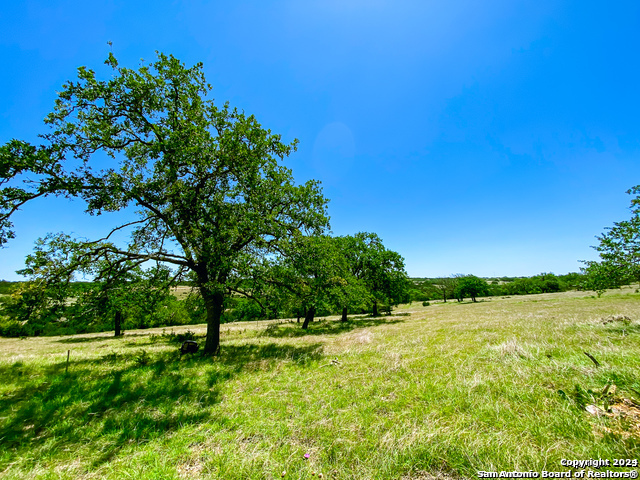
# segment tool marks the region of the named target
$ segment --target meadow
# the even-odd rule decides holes
[[[351,316],[347,324],[334,317],[317,319],[305,332],[293,319],[223,324],[221,355],[214,358],[178,354],[179,342],[194,334],[197,341],[204,337],[205,325],[131,331],[116,339],[110,333],[0,340],[0,479],[136,478],[141,479],[423,479],[478,478],[478,471],[566,471],[561,459],[640,459],[640,295],[634,287],[607,291],[600,299],[585,291],[484,299],[479,301],[402,305],[387,317]]]

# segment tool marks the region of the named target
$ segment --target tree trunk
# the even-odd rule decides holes
[[[348,308],[347,307],[343,307],[341,320],[342,322],[346,322],[348,320],[347,316],[348,312]]]
[[[115,313],[115,317],[114,321],[115,325],[115,337],[118,337],[122,335],[122,312],[118,309]]]
[[[476,302],[476,297],[474,296],[470,297],[472,298],[472,302]]]
[[[446,291],[444,289],[443,291],[443,295],[444,303],[448,302],[447,301]]]
[[[203,354],[214,355],[218,353],[220,346],[220,330],[221,318],[223,307],[223,302],[224,298],[222,292],[212,292],[202,287],[200,290],[204,301],[207,314],[207,332],[204,350],[203,349]]]
[[[376,317],[378,316],[378,309],[377,300],[374,300],[373,307],[373,316]]]
[[[309,307],[309,308],[306,313],[304,322],[302,326],[302,329],[307,329],[310,322],[313,321],[314,316],[315,312],[315,307]]]

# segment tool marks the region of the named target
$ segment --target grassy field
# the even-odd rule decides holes
[[[560,459],[640,459],[640,295],[630,289],[607,292],[601,299],[579,292],[488,299],[482,302],[400,306],[392,316],[377,318],[354,317],[345,325],[333,317],[314,322],[306,333],[294,322],[237,323],[223,326],[221,357],[214,359],[191,356],[179,357],[177,337],[161,330],[128,331],[122,339],[101,334],[25,339],[0,339],[0,478],[270,479],[281,478],[394,479],[477,478],[477,471],[567,471]],[[204,326],[174,327],[174,334],[190,330],[204,336]]]

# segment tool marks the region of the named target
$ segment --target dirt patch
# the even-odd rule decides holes
[[[619,436],[625,439],[632,438],[640,439],[640,404],[634,400],[616,395],[612,395],[601,405],[590,404],[585,407],[586,411],[595,417],[611,419],[606,425],[597,425],[594,429]],[[614,385],[611,389],[615,389]]]
[[[599,319],[599,323],[601,323],[604,325],[615,323],[621,323],[625,325],[629,325],[632,323],[632,319],[630,317],[623,315],[610,315],[610,316]]]

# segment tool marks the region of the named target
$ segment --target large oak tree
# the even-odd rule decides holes
[[[148,260],[175,266],[191,272],[206,306],[208,329],[204,352],[215,353],[219,346],[219,334],[224,298],[237,283],[238,270],[249,258],[267,254],[276,242],[296,232],[319,234],[328,226],[325,200],[317,181],[295,186],[291,172],[279,162],[296,150],[296,142],[284,144],[280,137],[261,127],[255,118],[226,105],[218,107],[207,97],[211,88],[205,81],[201,64],[188,68],[174,57],[158,54],[157,61],[134,70],[121,67],[111,53],[106,63],[113,68],[112,78],[97,80],[95,72],[84,67],[78,68],[78,79],[65,84],[59,94],[53,111],[45,120],[52,130],[42,136],[44,144],[38,146],[14,139],[0,149],[0,245],[14,236],[10,217],[29,200],[49,195],[81,198],[86,202],[86,213],[96,215],[137,206],[137,220],[115,225],[111,232],[131,229],[131,241],[124,247],[109,241],[110,236],[82,244],[82,262],[108,254],[136,265]]]

